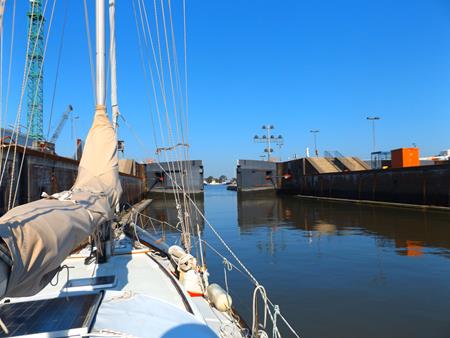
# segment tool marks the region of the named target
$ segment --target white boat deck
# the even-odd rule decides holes
[[[100,335],[136,337],[161,337],[165,338],[176,337],[243,337],[240,332],[227,314],[222,313],[211,307],[205,298],[201,297],[191,298],[183,289],[174,276],[163,266],[168,264],[168,260],[157,256],[149,249],[133,249],[131,242],[128,237],[116,242],[114,255],[109,258],[108,262],[96,265],[95,260],[89,264],[85,265],[85,260],[90,251],[86,248],[81,252],[66,259],[63,264],[69,268],[64,269],[36,296],[9,300],[13,302],[18,302],[86,293],[95,291],[92,286],[66,287],[67,282],[83,278],[89,278],[103,276],[116,276],[116,282],[114,286],[105,289],[104,297],[99,307],[90,336],[94,337]]]

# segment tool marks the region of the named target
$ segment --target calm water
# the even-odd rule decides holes
[[[304,337],[450,337],[450,213],[429,212],[383,207],[361,206],[343,203],[308,201],[292,197],[238,197],[236,192],[227,191],[224,187],[206,187],[204,205],[200,203],[208,218],[260,282],[267,288],[269,296]],[[234,269],[228,273],[234,304],[250,322],[251,295],[252,289],[247,279]],[[211,280],[224,284],[223,262],[209,249],[207,259]],[[154,203],[149,213],[158,218],[173,221],[175,216],[161,203]],[[224,251],[209,229],[204,227],[204,238],[215,247]],[[166,240],[172,241],[169,233]]]

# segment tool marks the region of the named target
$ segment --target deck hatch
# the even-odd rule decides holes
[[[0,318],[2,319],[9,331],[9,336],[0,331],[0,337],[34,335],[38,336],[41,334],[46,337],[58,337],[76,334],[80,335],[87,334],[96,313],[102,297],[100,293],[82,295],[56,298],[14,303],[8,303],[0,305]]]

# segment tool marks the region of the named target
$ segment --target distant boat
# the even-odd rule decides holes
[[[224,182],[218,182],[214,180],[210,182],[204,181],[205,186],[206,185],[225,185],[228,183]]]

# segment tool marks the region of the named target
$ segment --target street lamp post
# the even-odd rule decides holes
[[[76,131],[76,122],[79,118],[79,116],[74,116],[72,113],[71,120],[71,136],[72,140],[77,138]]]
[[[376,121],[381,119],[380,117],[376,116],[371,116],[367,117],[367,120],[372,121],[372,130],[373,148],[373,152],[377,151],[376,150],[376,138],[375,127],[375,123]]]
[[[79,145],[78,144],[77,140],[76,127],[76,123],[79,118],[79,116],[74,116],[74,114],[72,114],[71,117],[71,137],[73,141],[74,139],[75,145],[75,154],[74,158],[78,160],[77,154]]]
[[[281,148],[282,144],[283,146],[284,140],[283,138],[280,134],[277,138],[273,135],[271,135],[271,130],[273,130],[275,126],[271,125],[264,125],[263,124],[262,129],[266,131],[266,134],[261,136],[255,135],[254,138],[254,142],[261,143],[266,143],[267,147],[263,151],[267,153],[267,161],[270,161],[272,151],[274,150],[271,148],[271,144],[273,143],[277,145]]]
[[[319,152],[318,154],[317,143],[317,133],[321,132],[318,130],[310,130],[310,133],[312,133],[314,137],[314,144],[315,154],[317,158],[319,154]]]

